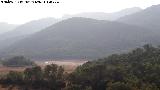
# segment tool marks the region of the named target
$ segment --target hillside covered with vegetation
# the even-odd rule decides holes
[[[94,61],[90,61],[80,66],[73,72],[71,73],[65,73],[63,67],[55,65],[54,64],[45,66],[45,68],[42,68],[38,66],[30,68],[28,68],[23,72],[14,72],[12,71],[0,79],[0,84],[5,86],[7,85],[15,87],[15,86],[19,88],[19,90],[160,90],[160,47],[154,47],[150,45],[146,45],[142,47],[144,48],[137,48],[131,51],[131,52],[120,54],[114,54],[105,58],[96,60]]]
[[[0,57],[14,56],[21,55],[28,57],[32,59],[50,59],[55,58],[59,59],[60,58],[65,59],[69,58],[70,59],[77,59],[86,58],[90,59],[97,58],[101,58],[111,54],[125,51],[129,49],[134,49],[134,48],[145,44],[146,43],[151,43],[155,45],[160,42],[159,39],[160,38],[159,33],[155,32],[154,33],[152,29],[147,29],[142,27],[138,27],[133,25],[123,24],[123,23],[107,21],[103,20],[98,20],[87,18],[75,17],[73,18],[67,19],[57,23],[39,32],[33,34],[28,37],[13,44],[8,47],[4,48],[0,51]]]
[[[35,65],[35,63],[29,59],[28,59],[23,56],[16,56],[9,58],[2,60],[1,59],[1,63],[3,66],[12,67],[18,67],[31,66]]]

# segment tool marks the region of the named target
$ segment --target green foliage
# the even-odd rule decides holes
[[[7,78],[9,82],[10,80],[10,84],[12,82],[13,83],[17,83],[23,80],[23,74],[21,72],[11,71],[7,74]]]
[[[0,80],[0,81],[4,81],[6,80],[11,81],[10,85],[20,81],[24,84],[22,86],[29,87],[25,90],[30,90],[31,88],[34,90],[46,90],[160,90],[160,47],[154,47],[151,45],[146,45],[142,48],[139,48],[135,49],[130,52],[122,54],[114,54],[105,58],[96,60],[94,61],[90,61],[80,66],[73,72],[69,74],[65,74],[64,71],[63,67],[55,65],[56,64],[48,65],[43,69],[42,68],[38,66],[26,69],[23,73],[23,74],[16,72],[11,72],[8,74],[6,79]],[[20,85],[19,83],[16,84]],[[5,82],[0,82],[3,83]]]
[[[60,87],[64,87],[64,79],[63,81],[64,69],[60,66],[58,66],[54,64],[50,64],[52,65],[47,65],[44,69],[44,77],[47,81],[48,85],[46,86],[50,88],[53,90],[60,89]]]
[[[22,56],[17,56],[10,58],[2,61],[2,65],[12,67],[17,67],[26,66],[30,66],[35,65],[35,63],[26,58]]]
[[[7,74],[5,78],[1,78],[0,82],[1,84],[18,85],[18,87],[28,90],[33,90],[31,89],[36,90],[34,89],[43,90],[60,90],[65,87],[64,75],[64,71],[63,67],[55,65],[56,64],[51,64],[53,65],[48,65],[43,69],[39,66],[35,66],[31,68],[27,68],[23,71],[25,72],[18,72],[12,71]]]
[[[84,88],[84,90],[87,90],[86,87],[91,87],[92,89],[93,90],[124,90],[159,90],[160,88],[160,48],[158,47],[154,47],[151,45],[146,45],[142,48],[138,48],[128,53],[124,54],[114,54],[106,58],[101,59],[91,62],[85,63],[84,65],[80,66],[71,74],[70,75],[68,79],[70,82],[72,86],[80,86]]]
[[[43,74],[42,70],[40,66],[36,66],[32,68],[29,68],[25,69],[24,74],[25,77],[24,77],[26,81],[30,81],[37,80],[37,81],[42,80],[43,76]]]

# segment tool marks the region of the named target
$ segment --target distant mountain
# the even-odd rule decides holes
[[[122,22],[128,24],[135,25],[143,27],[152,29],[153,30],[160,30],[160,5],[154,5],[146,9],[131,15],[125,16],[121,18],[118,20],[116,21]]]
[[[94,58],[103,57],[112,53],[119,52],[140,46],[147,43],[152,43],[160,41],[158,36],[157,33],[153,33],[152,30],[142,28],[135,26],[125,24],[121,23],[113,22],[102,20],[97,20],[85,18],[69,18],[71,19],[64,20],[53,25],[22,40],[9,47],[2,50],[1,51],[0,55],[6,56],[19,55],[23,55],[27,57],[34,58],[42,59],[43,58],[47,59],[52,58],[85,58],[83,57]]]
[[[6,32],[7,33],[0,34],[1,37],[0,40],[1,45],[0,43],[0,49],[4,48],[11,45],[16,42],[24,38],[25,37],[26,37],[45,28],[49,26],[54,24],[54,23],[58,22],[58,20],[53,18],[46,18],[44,19],[36,20],[26,23],[15,28],[14,30]]]
[[[100,20],[110,20],[111,21],[119,19],[121,17],[135,13],[140,11],[143,9],[136,7],[132,7],[134,8],[129,8],[122,10],[118,12],[110,13],[96,12],[90,12],[82,13],[74,15],[66,15],[62,18],[80,17],[89,18]]]
[[[1,35],[2,38],[3,36],[3,39],[15,37],[23,36],[32,34],[41,30],[57,22],[59,20],[52,18],[46,18],[44,19],[36,20],[26,23],[22,25],[21,25],[13,30],[9,32],[5,32],[7,33]]]
[[[1,22],[0,25],[0,34],[10,31],[16,28],[17,26],[17,25],[5,23],[3,22]]]

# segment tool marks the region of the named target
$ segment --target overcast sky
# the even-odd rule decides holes
[[[160,4],[160,0],[51,0],[54,1],[58,1],[61,3],[57,4],[32,4],[34,3],[26,4],[15,4],[17,3],[11,4],[4,4],[0,3],[0,22],[7,22],[11,24],[21,24],[29,21],[38,19],[42,18],[51,17],[59,18],[66,14],[75,14],[83,12],[107,12],[105,13],[115,12],[126,8],[137,7],[143,8],[143,9],[152,5],[155,5]],[[30,1],[34,1],[32,0],[27,0]],[[2,0],[0,0],[0,1],[4,1]],[[45,0],[46,1],[48,0]]]

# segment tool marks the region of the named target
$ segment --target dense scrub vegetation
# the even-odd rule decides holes
[[[0,83],[5,87],[10,87],[8,86],[12,87],[10,89],[17,86],[18,90],[60,90],[65,87],[65,81],[63,75],[64,77],[64,69],[60,66],[58,66],[53,64],[51,65],[47,65],[43,70],[41,67],[37,66],[31,68],[27,68],[27,69],[23,71],[25,72],[19,72],[11,71],[5,76],[1,77]]]
[[[23,56],[14,56],[16,57],[12,57],[8,59],[1,60],[1,62],[3,66],[16,67],[27,66],[31,66],[36,64],[32,61],[28,59]]]
[[[114,54],[106,58],[101,59],[93,61],[90,61],[80,66],[73,72],[69,74],[64,73],[64,69],[62,67],[55,65],[49,65],[42,69],[38,66],[31,68],[26,69],[25,71],[21,73],[15,72],[11,72],[4,78],[0,79],[2,85],[16,85],[20,87],[21,89],[19,90],[160,90],[160,47],[154,47],[150,45],[146,45],[142,48],[138,48],[130,52],[122,54]]]
[[[69,80],[71,84],[72,88],[76,88],[76,90],[81,90],[81,88],[84,88],[84,90],[88,90],[89,87],[92,90],[160,90],[160,47],[153,47],[150,45],[146,45],[142,48],[138,48],[126,54],[115,54],[110,56],[106,58],[97,60],[98,61],[89,62],[79,67],[70,75],[70,79]]]

